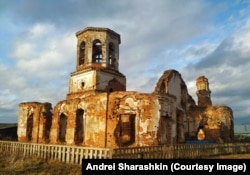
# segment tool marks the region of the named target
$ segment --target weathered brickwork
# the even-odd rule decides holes
[[[211,92],[209,88],[209,85],[208,80],[205,76],[201,76],[197,78],[196,83],[197,90],[196,93],[198,97],[198,106],[211,106],[212,104],[212,102],[210,96]]]
[[[159,79],[152,93],[143,93],[132,91],[126,91],[126,78],[123,74],[119,72],[119,53],[120,35],[109,29],[105,28],[99,28],[89,27],[76,33],[77,39],[77,48],[76,71],[70,74],[69,85],[69,91],[65,99],[57,103],[52,110],[52,106],[50,103],[28,102],[19,103],[18,124],[18,140],[25,142],[76,145],[91,147],[109,147],[111,148],[144,146],[168,144],[185,143],[186,139],[202,140],[206,139],[218,142],[230,142],[233,138],[233,112],[228,106],[213,106],[210,97],[211,92],[209,88],[208,78],[202,76],[196,79],[198,106],[189,94],[185,83],[180,73],[175,70],[166,70]]]
[[[24,141],[24,142],[28,141],[32,142],[47,143],[49,142],[49,136],[51,127],[52,117],[52,107],[50,103],[29,102],[25,103],[20,103],[19,105],[18,118],[18,137],[19,141]]]

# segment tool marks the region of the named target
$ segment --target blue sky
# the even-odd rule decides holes
[[[127,77],[127,90],[151,93],[153,91],[156,83],[165,70],[174,69],[180,72],[187,85],[189,93],[197,102],[195,81],[198,76],[205,75],[209,80],[213,105],[226,105],[232,108],[234,113],[235,124],[250,123],[250,83],[248,82],[250,71],[250,1],[246,0],[188,0],[157,0],[153,1],[145,0],[65,0],[57,1],[45,0],[41,1],[35,0],[1,0],[0,5],[0,118],[0,123],[8,122],[13,123],[17,122],[18,104],[22,102],[31,101],[50,102],[54,105],[59,101],[65,99],[68,90],[69,74],[75,70],[76,52],[76,32],[90,26],[110,28],[121,35],[120,54],[120,61],[119,70]]]

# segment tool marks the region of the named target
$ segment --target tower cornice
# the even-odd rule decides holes
[[[105,32],[109,33],[109,34],[114,36],[118,38],[119,44],[121,43],[120,35],[114,31],[108,28],[98,27],[86,27],[86,28],[77,32],[76,31],[76,35],[77,37],[83,33],[84,33],[88,31],[97,32]]]

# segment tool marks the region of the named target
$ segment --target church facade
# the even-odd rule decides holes
[[[18,140],[22,142],[76,145],[90,147],[107,147],[111,148],[126,147],[147,146],[183,143],[187,140],[197,140],[198,133],[202,132],[204,139],[213,140],[216,142],[229,142],[233,140],[233,114],[231,108],[224,106],[212,106],[209,85],[207,78],[203,76],[199,77],[196,81],[198,101],[197,106],[193,99],[188,93],[186,85],[179,72],[175,70],[166,70],[159,79],[152,93],[143,93],[126,90],[126,77],[119,70],[119,44],[121,43],[119,34],[107,28],[92,27],[88,27],[76,33],[77,41],[77,48],[76,71],[70,74],[69,85],[69,90],[65,100],[60,101],[52,109],[52,104],[48,102],[44,103],[38,102],[23,102],[19,104],[18,119]]]

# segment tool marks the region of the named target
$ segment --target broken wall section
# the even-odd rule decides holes
[[[105,147],[105,142],[106,120],[107,98],[107,93],[102,93],[95,95],[83,98],[83,99],[78,98],[62,101],[55,106],[51,130],[50,135],[50,143],[55,144],[77,145],[81,146],[96,147]]]
[[[153,94],[157,94],[162,99],[167,98],[170,100],[164,100],[171,102],[169,106],[171,107],[171,111],[175,113],[171,115],[162,113],[163,118],[161,119],[163,123],[161,122],[162,128],[168,128],[172,130],[171,135],[167,134],[167,138],[161,137],[162,141],[167,139],[169,144],[180,143],[184,143],[187,137],[191,132],[190,123],[191,119],[190,112],[196,106],[195,102],[188,92],[187,87],[179,72],[175,70],[166,70],[162,75],[156,84],[155,90],[154,90]],[[169,140],[172,136],[173,140]],[[160,105],[163,106],[165,105]]]
[[[24,142],[43,143],[48,143],[49,141],[49,134],[51,126],[52,116],[52,105],[49,103],[29,102],[25,102],[27,103],[21,103],[19,104],[18,117],[18,132],[17,130],[18,137],[18,141]]]
[[[207,139],[215,140],[217,142],[229,142],[233,141],[234,136],[234,132],[233,115],[232,109],[226,106],[208,106],[204,112],[204,117],[206,117],[206,123],[204,126],[205,135]]]
[[[149,146],[150,145],[158,145],[157,134],[159,126],[159,121],[160,117],[159,112],[160,105],[159,107],[158,97],[151,94],[145,94],[129,91],[131,92],[114,92],[109,94],[108,107],[107,134],[107,147],[113,147],[111,148],[122,147]]]

